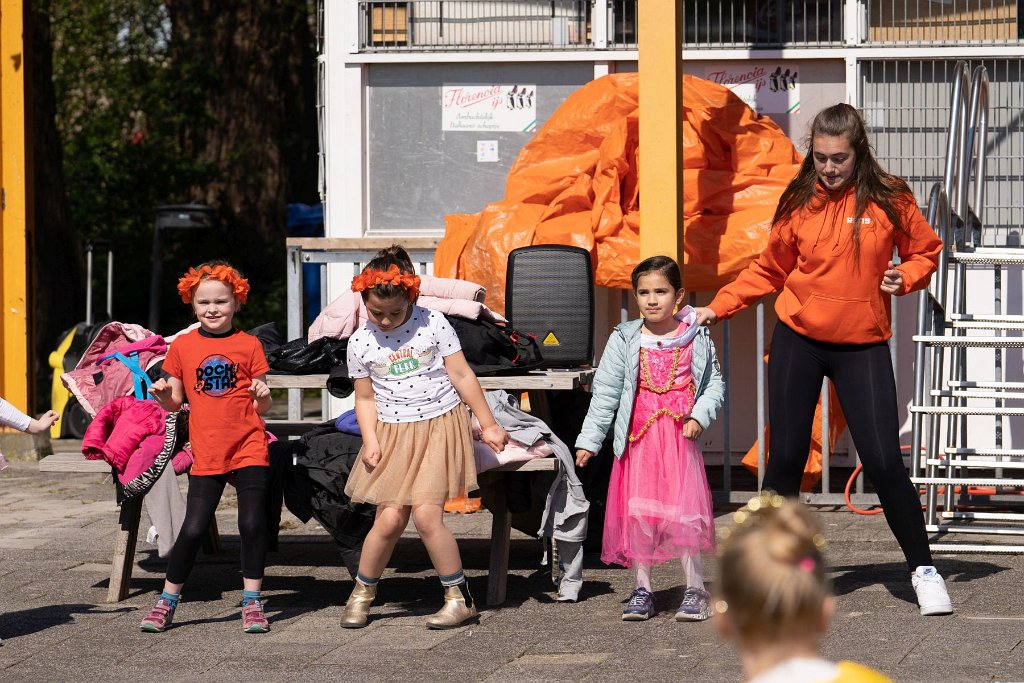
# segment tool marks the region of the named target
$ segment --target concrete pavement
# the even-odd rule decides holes
[[[538,680],[623,681],[633,680],[734,681],[743,679],[733,648],[718,637],[711,623],[679,624],[671,619],[682,596],[678,566],[664,566],[654,571],[658,615],[646,623],[621,622],[622,601],[632,586],[629,572],[588,557],[582,601],[576,604],[558,603],[540,560],[539,542],[513,531],[507,602],[499,608],[484,607],[479,625],[452,631],[427,631],[422,621],[441,605],[441,588],[414,533],[402,539],[383,581],[368,629],[346,631],[338,627],[342,603],[352,587],[333,543],[314,521],[304,525],[285,512],[279,552],[270,554],[265,588],[272,631],[265,635],[242,634],[238,605],[241,587],[234,503],[228,495],[217,513],[223,548],[219,556],[200,556],[171,629],[163,634],[142,634],[137,626],[162,587],[164,565],[153,547],[140,542],[130,597],[119,604],[104,604],[117,514],[109,476],[39,473],[34,462],[14,462],[0,477],[0,676],[3,681],[117,681],[129,679],[163,681],[531,681]],[[879,668],[898,681],[1024,681],[1024,557],[1015,555],[938,556],[957,612],[949,617],[920,618],[900,551],[880,516],[861,517],[842,509],[823,509],[838,610],[823,650],[829,658],[850,659]],[[490,515],[484,513],[446,518],[459,539],[474,596],[486,595]],[[708,560],[709,588],[714,591],[715,561]],[[729,509],[720,509],[718,524],[730,524]]]

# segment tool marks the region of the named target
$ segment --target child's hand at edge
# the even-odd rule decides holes
[[[506,431],[498,424],[494,424],[482,430],[481,440],[488,445],[497,453],[501,452],[509,441],[509,437]]]
[[[26,431],[30,434],[38,434],[47,431],[59,418],[59,414],[53,410],[49,410],[40,417],[31,420]]]
[[[171,399],[172,393],[172,388],[169,382],[165,378],[161,378],[153,382],[148,391],[151,394],[160,402]]]
[[[576,454],[576,465],[579,467],[585,467],[588,461],[595,456],[595,453],[585,449],[577,449]]]
[[[684,422],[682,430],[684,438],[691,440],[698,439],[704,430],[698,421],[692,418],[687,418]]]
[[[250,386],[248,390],[249,394],[256,400],[263,398],[270,395],[270,390],[267,384],[262,380],[254,378],[251,382]]]
[[[362,462],[368,471],[374,470],[379,464],[381,457],[381,453],[379,444],[369,444],[364,441],[361,457]]]

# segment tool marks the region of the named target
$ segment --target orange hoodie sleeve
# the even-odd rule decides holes
[[[902,211],[903,227],[906,231],[894,230],[894,240],[901,262],[897,268],[903,275],[903,290],[899,295],[904,295],[922,289],[927,286],[933,273],[937,270],[938,257],[943,247],[942,241],[927,222],[912,197],[906,204]]]
[[[779,291],[796,265],[798,254],[795,238],[792,234],[789,222],[783,225],[773,227],[769,236],[768,244],[759,256],[740,273],[735,280],[721,289],[708,306],[714,311],[718,319],[726,319],[755,303],[765,295]]]

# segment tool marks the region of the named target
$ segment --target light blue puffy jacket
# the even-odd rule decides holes
[[[598,453],[614,418],[613,452],[618,459],[624,453],[630,428],[638,380],[642,318],[621,323],[612,330],[593,380],[591,403],[575,448]],[[692,343],[691,371],[696,387],[696,398],[691,416],[705,429],[713,422],[724,400],[725,387],[712,340],[707,327],[700,327]],[[694,310],[687,305],[674,316],[680,320],[687,319],[692,324],[695,318]]]

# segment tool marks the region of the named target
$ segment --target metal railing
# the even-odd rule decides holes
[[[683,0],[684,46],[694,48],[840,47],[844,45],[892,46],[977,45],[1008,45],[1024,43],[1024,21],[1020,0]],[[637,0],[358,0],[359,52],[513,51],[637,49]]]
[[[842,45],[844,41],[844,0],[684,0],[684,43],[687,47],[714,48],[789,46],[817,46]]]
[[[392,52],[397,51],[554,50],[593,49],[590,35],[592,3],[588,0],[427,0],[393,1],[361,0],[359,4],[360,16],[360,50],[366,52]]]
[[[1017,0],[869,0],[867,4],[867,28],[866,43],[874,45],[890,45],[913,46],[919,45],[1016,44],[1024,38],[1024,26],[1021,15],[1021,3]]]

